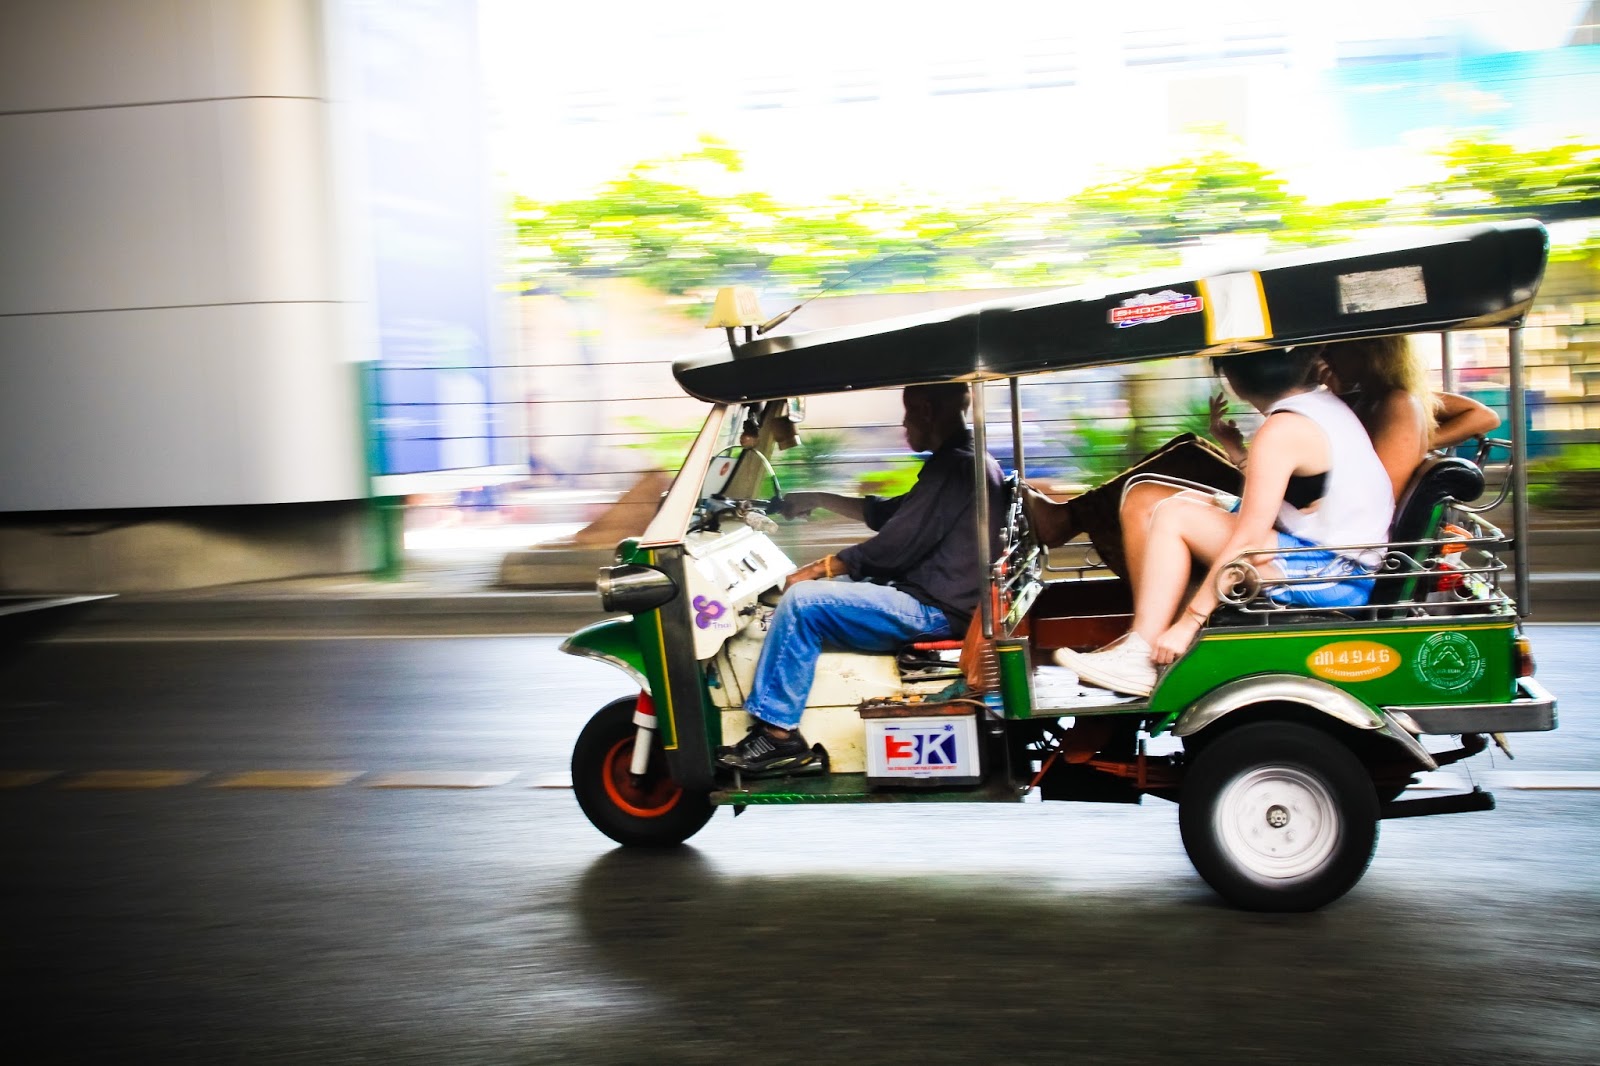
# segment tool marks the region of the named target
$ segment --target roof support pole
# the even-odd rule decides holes
[[[1025,462],[1021,412],[1020,407],[1020,391],[1019,378],[1013,375],[1009,380],[1009,399],[1013,438],[1013,453],[1015,471],[1019,484],[1025,477]]]
[[[979,595],[979,607],[983,637],[987,640],[994,639],[994,622],[993,601],[990,593],[992,577],[991,573],[990,512],[987,484],[987,452],[985,410],[985,389],[983,381],[974,381],[971,386],[971,403],[974,464],[975,519],[977,524],[977,545],[979,569],[982,579]]]
[[[1448,331],[1440,333],[1441,345],[1441,377],[1442,391],[1448,393],[1454,393],[1453,344],[1453,335]]]
[[[1513,516],[1514,571],[1516,598],[1520,617],[1527,617],[1530,613],[1529,589],[1530,535],[1528,528],[1526,419],[1524,383],[1523,329],[1519,326],[1509,329],[1508,404],[1512,450],[1510,475]]]

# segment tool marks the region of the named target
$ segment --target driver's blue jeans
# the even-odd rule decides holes
[[[845,579],[804,581],[789,588],[772,616],[745,708],[754,717],[785,730],[798,728],[812,684],[817,662],[824,647],[873,653],[893,652],[914,641],[949,638],[951,632],[945,613],[895,588]]]

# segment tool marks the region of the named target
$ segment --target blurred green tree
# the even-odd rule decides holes
[[[586,198],[547,203],[516,197],[513,210],[525,290],[581,296],[588,279],[627,276],[670,295],[706,298],[721,284],[753,284],[774,295],[1057,284],[1176,264],[1185,245],[1220,233],[1257,233],[1289,246],[1336,241],[1365,226],[1435,217],[1531,214],[1547,219],[1600,215],[1600,146],[1572,143],[1525,150],[1476,136],[1464,136],[1440,151],[1445,177],[1394,198],[1315,204],[1290,191],[1282,177],[1218,143],[1184,158],[1122,175],[1052,203],[938,204],[841,195],[813,204],[789,204],[744,186],[739,151],[707,136],[691,151],[669,158],[642,161]]]
[[[1565,218],[1600,216],[1600,146],[1571,142],[1541,148],[1521,149],[1479,136],[1462,136],[1437,153],[1446,168],[1445,177],[1422,188],[1429,213],[1438,216],[1479,215],[1501,216],[1531,214],[1547,221]]]

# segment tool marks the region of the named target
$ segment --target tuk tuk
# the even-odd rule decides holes
[[[1374,853],[1380,819],[1492,810],[1494,797],[1480,789],[1415,799],[1404,794],[1416,775],[1474,756],[1512,732],[1554,729],[1556,700],[1537,682],[1521,621],[1529,613],[1522,325],[1543,276],[1548,237],[1537,221],[1444,228],[1260,259],[1205,276],[1128,279],[860,326],[774,336],[729,333],[729,349],[675,363],[676,382],[712,409],[644,534],[623,541],[597,582],[605,609],[623,614],[576,632],[562,649],[624,670],[640,692],[602,708],[581,732],[570,763],[577,802],[598,830],[625,846],[674,846],[696,833],[719,807],[829,803],[1074,801],[1136,803],[1147,795],[1177,803],[1183,845],[1200,875],[1230,904],[1256,910],[1312,910],[1340,897],[1360,879]],[[1430,456],[1399,499],[1387,544],[1358,546],[1381,555],[1368,605],[1334,610],[1283,606],[1251,558],[1238,558],[1222,572],[1221,605],[1143,699],[1092,688],[1050,662],[1056,648],[1091,649],[1128,628],[1127,583],[1087,566],[1054,566],[1031,532],[1017,483],[1027,475],[1018,379],[1057,370],[1272,349],[1360,338],[1495,328],[1509,330],[1509,442],[1501,500],[1509,505],[1509,532],[1492,525],[1483,502],[1485,457]],[[745,731],[743,703],[783,579],[797,567],[770,535],[781,498],[768,456],[805,396],[951,381],[973,382],[975,516],[980,531],[992,528],[982,466],[988,442],[983,383],[1009,383],[1013,465],[998,550],[978,536],[988,588],[966,640],[898,655],[824,651],[801,727],[826,753],[822,772],[750,779],[717,765],[716,749]]]

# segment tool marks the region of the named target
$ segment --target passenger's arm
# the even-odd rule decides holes
[[[1477,401],[1465,396],[1449,393],[1438,393],[1437,423],[1429,441],[1429,449],[1435,449],[1452,447],[1472,438],[1490,433],[1500,425],[1500,417],[1491,409]]]
[[[1202,622],[1218,606],[1217,578],[1224,566],[1244,552],[1275,546],[1274,527],[1290,477],[1300,465],[1326,453],[1327,446],[1321,430],[1307,418],[1287,412],[1267,419],[1252,441],[1252,459],[1247,469],[1237,521],[1231,534],[1178,618],[1153,642],[1151,659],[1160,666],[1170,663],[1182,656],[1193,642]]]
[[[1411,393],[1396,389],[1382,402],[1374,414],[1375,429],[1372,433],[1372,444],[1390,480],[1394,498],[1397,500],[1425,455],[1428,445],[1424,437],[1426,417],[1419,401]]]
[[[864,521],[867,501],[864,497],[847,496],[835,493],[814,491],[800,491],[785,495],[782,510],[784,517],[797,518],[808,516],[813,509],[820,508],[857,521]]]
[[[1228,403],[1225,395],[1220,391],[1209,399],[1209,427],[1211,435],[1221,446],[1233,465],[1242,469],[1246,466],[1248,456],[1243,435],[1236,422],[1226,417]]]

